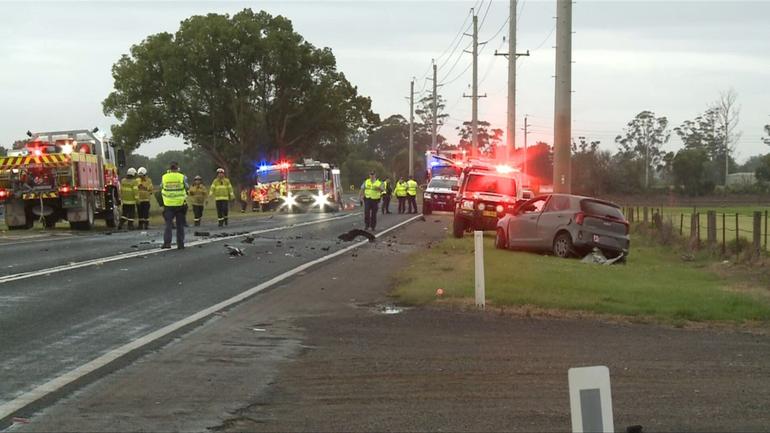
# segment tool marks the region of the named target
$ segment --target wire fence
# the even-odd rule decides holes
[[[630,223],[644,224],[654,228],[668,227],[681,237],[690,241],[691,246],[698,248],[703,246],[720,247],[723,255],[727,252],[742,253],[745,249],[750,249],[757,253],[768,250],[768,223],[770,208],[766,207],[726,209],[710,208],[699,209],[695,207],[687,210],[680,208],[627,206],[623,208],[625,214]]]

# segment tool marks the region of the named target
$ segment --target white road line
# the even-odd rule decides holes
[[[165,249],[155,248],[88,260],[43,269],[4,276],[0,277],[0,284],[4,283],[62,272],[80,268],[102,264],[131,258],[163,253],[171,251],[171,249]],[[221,237],[215,237],[186,243],[185,246],[191,247],[238,238],[245,236],[262,234],[264,233],[305,226],[319,224],[327,222],[347,218],[361,213],[351,213],[349,214],[300,223],[253,231],[241,234]]]
[[[43,384],[6,403],[0,405],[0,420],[6,419],[24,407],[99,369],[127,354],[208,316],[220,310],[242,301],[264,290],[313,266],[339,256],[370,242],[368,241],[361,241],[352,245],[327,255],[301,265],[224,301],[200,311],[117,348],[81,366]],[[418,215],[374,235],[379,237],[421,217],[423,215]]]

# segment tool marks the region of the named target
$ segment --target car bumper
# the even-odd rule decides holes
[[[484,214],[484,212],[467,210],[460,210],[458,215],[462,218],[475,230],[493,231],[497,229],[497,224],[499,220],[499,217],[496,212],[494,217],[490,214]]]
[[[606,234],[589,232],[580,230],[572,243],[577,250],[589,251],[595,248],[606,251],[611,251],[617,253],[622,253],[626,256],[628,256],[630,247],[630,240],[627,238],[614,236]]]
[[[428,206],[431,210],[438,211],[454,211],[455,206],[455,202],[453,200],[447,201],[439,201],[431,199],[432,200],[424,200],[423,206]]]

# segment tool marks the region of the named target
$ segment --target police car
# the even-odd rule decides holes
[[[522,199],[522,191],[520,187],[520,172],[508,166],[477,162],[469,164],[464,168],[457,187],[453,187],[457,189],[453,223],[453,235],[457,238],[462,238],[465,231],[482,230],[496,230],[498,220],[506,214],[514,211],[518,202]]]
[[[446,211],[453,212],[455,207],[455,202],[456,190],[452,189],[458,185],[458,178],[454,176],[438,176],[432,178],[426,187],[423,198],[423,214],[428,215],[435,211]]]

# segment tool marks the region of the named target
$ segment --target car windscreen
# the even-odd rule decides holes
[[[323,169],[298,169],[297,170],[293,170],[288,173],[288,183],[296,184],[299,183],[324,183]]]
[[[621,211],[618,207],[606,203],[593,200],[581,200],[581,209],[585,214],[622,220],[625,219]]]
[[[451,189],[452,186],[457,185],[457,179],[437,179],[433,178],[428,185],[428,188]]]
[[[268,170],[264,171],[257,172],[257,179],[258,183],[267,183],[278,182],[282,180],[282,174],[280,170]]]
[[[507,195],[513,196],[516,195],[516,181],[512,178],[496,175],[486,175],[471,174],[468,179],[465,188],[465,192],[483,192]]]
[[[448,166],[435,166],[431,167],[431,176],[455,176],[459,175],[459,171],[456,166],[452,166],[446,165]]]

